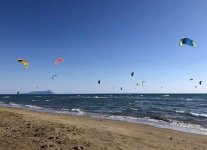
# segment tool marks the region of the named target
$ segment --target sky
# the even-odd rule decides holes
[[[207,0],[187,0],[183,1],[177,0],[170,1],[162,0],[79,0],[76,1],[72,0],[12,0],[8,1],[4,0],[0,0],[0,89],[0,93],[15,93],[19,91],[22,93],[26,92],[44,90],[51,90],[58,94],[69,93],[176,93],[207,93],[207,20],[206,16],[207,12]],[[182,37],[187,37],[196,41],[197,47],[186,46],[180,47],[179,42]],[[29,62],[29,67],[26,71],[21,64],[15,60],[22,58]],[[54,65],[54,61],[59,57],[63,57],[66,61],[56,66]],[[136,87],[136,84],[146,80],[145,87]],[[59,76],[54,80],[50,79],[54,74]],[[199,80],[204,81],[202,86],[198,85]],[[135,72],[135,76],[131,77],[130,72]],[[98,80],[101,80],[101,85],[96,84]],[[190,82],[190,77],[195,80]],[[199,88],[193,88],[196,84]],[[119,90],[122,85],[123,91]]]

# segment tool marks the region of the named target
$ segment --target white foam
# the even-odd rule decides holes
[[[70,109],[66,109],[62,108],[61,111],[70,111]]]
[[[177,113],[185,113],[185,111],[180,110],[176,110]]]
[[[175,121],[170,120],[172,121],[170,123],[165,121],[161,120],[152,119],[148,117],[143,118],[139,118],[126,116],[109,116],[109,120],[111,117],[111,119],[123,121],[137,123],[146,124],[151,125],[156,127],[170,129],[179,131],[192,133],[197,134],[207,135],[207,128],[203,128],[202,126],[195,124],[191,124]],[[106,116],[105,118],[107,118]]]
[[[198,113],[190,112],[191,115],[199,117],[206,117],[207,119],[207,114],[202,114]]]
[[[70,109],[66,108],[62,108],[61,111],[55,111],[59,113],[73,114],[82,115],[86,114],[86,112],[85,112],[81,109],[76,108]]]
[[[9,102],[9,106],[15,107],[18,108],[24,107],[22,105],[11,102]]]
[[[9,96],[5,96],[1,98],[7,99],[12,97]]]
[[[34,109],[41,109],[43,107],[40,107],[32,105],[25,105],[26,107]]]
[[[109,97],[99,96],[83,96],[80,98],[93,99],[105,99]],[[79,97],[75,97],[73,98],[77,98]]]
[[[129,108],[132,110],[137,111],[139,109],[133,108]]]
[[[74,112],[78,113],[82,115],[86,113],[83,111],[84,110],[73,108],[75,109],[71,109],[72,112]]]
[[[165,95],[161,95],[165,97],[169,97],[171,95],[167,94]]]
[[[52,101],[48,99],[46,100],[44,101]]]

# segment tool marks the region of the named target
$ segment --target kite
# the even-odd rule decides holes
[[[55,77],[57,77],[57,75],[53,75],[52,78],[54,81]]]
[[[144,86],[144,83],[147,81],[142,81],[142,86]]]
[[[120,89],[123,90],[122,86]]]
[[[136,85],[137,86],[139,86],[138,82]]]
[[[101,80],[98,80],[98,84],[102,83],[101,82]]]
[[[194,80],[192,79],[191,77],[190,81]]]
[[[196,46],[196,42],[188,38],[181,38],[180,42],[179,43],[180,46],[184,46],[182,45],[184,44],[195,47]]]
[[[200,86],[201,85],[203,81],[199,81]]]
[[[134,76],[134,72],[132,72],[131,74],[132,78]]]
[[[27,69],[29,65],[29,64],[26,60],[22,59],[20,59],[16,60],[24,65],[24,69]]]
[[[61,62],[64,62],[64,59],[62,58],[57,58],[59,59],[55,60],[54,64],[55,62],[55,65],[57,65]]]

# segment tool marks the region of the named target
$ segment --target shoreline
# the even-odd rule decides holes
[[[207,135],[207,129],[205,128],[200,128],[199,125],[194,124],[190,124],[174,122],[172,123],[166,122],[162,120],[157,120],[146,118],[139,118],[127,116],[115,116],[111,115],[95,114],[83,112],[81,110],[77,109],[73,112],[66,110],[55,110],[47,108],[39,107],[30,105],[26,105],[14,104],[13,105],[7,104],[0,104],[0,108],[3,107],[10,108],[14,108],[26,110],[29,110],[37,112],[52,113],[56,114],[69,115],[80,116],[92,118],[103,119],[125,122],[139,124],[147,125],[158,128],[166,129],[188,133],[196,134],[201,135]]]
[[[169,149],[184,149],[188,150],[193,149],[198,149],[202,150],[207,149],[207,136],[176,131],[168,129],[158,128],[148,125],[106,119],[100,118],[94,118],[86,116],[69,115],[59,114],[57,113],[41,112],[25,109],[0,107],[0,114],[1,118],[0,127],[0,147],[4,149],[61,149],[69,149],[73,150],[78,149],[100,150],[98,149],[127,150],[141,149],[145,150],[158,149],[164,150]]]

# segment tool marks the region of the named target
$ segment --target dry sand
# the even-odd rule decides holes
[[[13,108],[4,108],[0,107],[0,150],[72,150],[146,150],[207,150],[207,136],[180,132],[166,129],[161,129],[146,125],[101,119],[96,119],[87,117],[57,114],[38,112]]]

